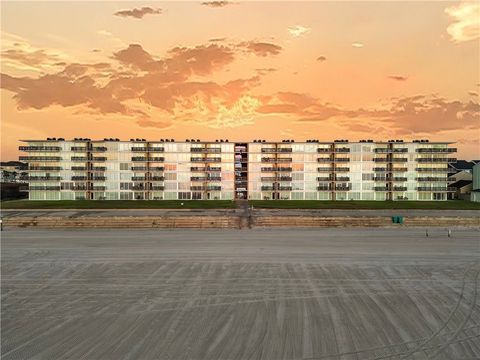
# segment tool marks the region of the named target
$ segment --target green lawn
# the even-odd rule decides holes
[[[291,209],[441,209],[451,209],[480,210],[480,203],[453,200],[449,201],[339,201],[289,200],[285,201],[279,200],[252,200],[248,203],[256,208],[268,208]]]
[[[19,200],[13,200],[9,201],[1,201],[1,209],[175,209],[179,208],[196,209],[235,208],[234,202],[229,200],[192,200],[188,201],[172,200],[150,201],[143,201],[139,200],[133,201],[115,200],[109,201],[97,200],[93,201],[83,200],[38,201]]]

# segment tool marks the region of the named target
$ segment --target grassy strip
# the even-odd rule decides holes
[[[303,200],[252,200],[248,203],[257,208],[299,209],[424,209],[447,210],[480,210],[480,203],[456,200],[448,201],[325,201]]]
[[[113,200],[109,201],[99,200],[92,201],[82,200],[39,201],[18,200],[13,200],[9,201],[1,201],[1,209],[178,209],[182,208],[193,209],[205,209],[228,208],[235,208],[234,202],[230,200],[184,200],[186,201],[176,200],[146,201],[140,200],[133,201],[123,200]]]

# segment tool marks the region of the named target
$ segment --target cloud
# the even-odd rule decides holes
[[[323,62],[327,60],[328,59],[324,56],[318,56],[316,60],[320,62]]]
[[[474,40],[480,38],[480,3],[477,1],[466,1],[453,5],[445,9],[445,12],[452,18],[453,22],[447,28],[447,32],[454,42],[462,42]]]
[[[202,2],[201,5],[208,6],[208,7],[217,8],[225,7],[225,6],[233,4],[232,2],[228,1],[205,1],[207,2]]]
[[[299,25],[295,25],[287,28],[288,32],[294,37],[299,37],[311,31],[311,29],[307,27]]]
[[[470,91],[467,93],[471,96],[475,96],[478,97],[479,95],[479,93],[475,91]]]
[[[275,55],[279,54],[282,50],[281,46],[270,43],[262,42],[249,41],[247,42],[243,42],[238,45],[241,48],[243,48],[255,54],[255,55],[265,57],[271,55]]]
[[[54,66],[58,63],[61,58],[56,54],[49,54],[46,50],[42,49],[33,50],[29,50],[18,48],[2,51],[1,56],[3,60],[9,60],[12,62],[25,65],[31,68],[41,68],[45,67]]]
[[[390,76],[386,76],[390,79],[398,81],[405,81],[409,78],[408,77],[399,75],[388,75]]]
[[[255,69],[258,74],[263,75],[277,71],[277,69],[275,68],[258,68],[256,69]]]
[[[138,19],[140,19],[149,14],[161,14],[162,10],[158,8],[144,7],[140,7],[142,8],[136,8],[128,10],[120,10],[114,13],[114,15],[122,17],[130,17]]]
[[[210,42],[222,42],[226,40],[228,38],[224,37],[222,38],[214,38],[207,40]]]
[[[363,43],[355,42],[351,44],[353,46],[351,47],[359,48],[363,48],[364,46],[364,44]]]

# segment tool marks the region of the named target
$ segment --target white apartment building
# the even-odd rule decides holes
[[[162,139],[158,141],[106,139],[100,140],[50,138],[46,140],[23,140],[26,144],[18,149],[29,153],[19,159],[29,163],[29,199],[34,200],[75,200],[79,199],[100,200],[187,200],[191,199],[222,200],[242,199],[263,200],[446,200],[450,190],[447,186],[448,163],[456,159],[449,158],[449,154],[457,151],[446,142],[431,142],[427,140],[374,142],[372,140],[321,142],[317,140],[269,142],[262,140],[256,140],[252,142],[202,141],[192,139],[180,142],[169,139]]]

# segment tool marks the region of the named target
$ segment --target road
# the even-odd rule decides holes
[[[478,290],[480,267],[480,232],[472,230],[457,230],[448,238],[444,230],[430,230],[428,239],[422,230],[406,229],[245,230],[241,231],[210,230],[7,230],[2,233],[2,274],[1,295],[2,359],[303,359],[352,360],[395,359],[480,359],[480,306]]]

